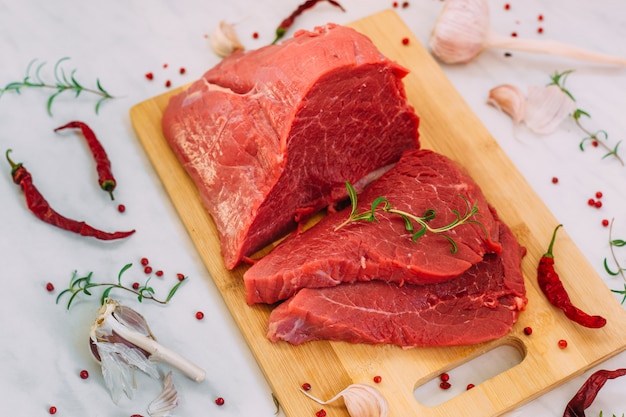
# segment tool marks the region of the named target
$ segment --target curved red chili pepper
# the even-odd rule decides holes
[[[111,164],[106,152],[92,129],[85,123],[78,121],[72,121],[63,126],[59,127],[54,130],[55,132],[69,128],[77,128],[81,129],[83,135],[96,162],[96,167],[99,178],[99,183],[102,189],[110,194],[111,199],[114,200],[113,191],[116,186],[116,182],[111,170]]]
[[[599,370],[592,374],[585,382],[567,405],[563,415],[563,417],[585,417],[585,413],[584,410],[591,406],[597,395],[600,390],[609,379],[614,379],[626,375],[626,369],[622,368],[611,371],[609,370]]]
[[[96,238],[102,240],[113,240],[127,237],[133,234],[135,230],[124,232],[106,232],[96,229],[82,221],[78,221],[67,218],[52,209],[48,203],[38,190],[33,184],[31,174],[24,168],[22,163],[15,163],[9,158],[10,149],[6,151],[6,157],[11,167],[11,173],[14,183],[21,187],[25,195],[28,208],[33,214],[41,220],[56,227],[82,235]]]
[[[537,277],[540,288],[552,305],[562,310],[569,319],[583,326],[591,328],[598,328],[603,327],[606,323],[606,319],[600,316],[591,316],[573,305],[567,292],[554,268],[554,263],[553,248],[557,232],[562,225],[560,223],[554,230],[548,250],[541,258],[538,267],[538,273]]]
[[[276,37],[273,43],[275,43],[284,36],[286,32],[293,24],[296,18],[306,10],[316,5],[320,0],[307,0],[302,4],[297,7],[295,11],[290,14],[287,18],[283,20],[276,30]],[[337,1],[333,0],[326,0],[331,4],[339,8],[345,12],[345,10]]]

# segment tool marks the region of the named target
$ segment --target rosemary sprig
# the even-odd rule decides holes
[[[609,267],[607,258],[604,259],[604,266],[605,270],[609,275],[614,276],[621,276],[624,282],[624,290],[610,290],[613,292],[624,296],[621,302],[623,304],[626,300],[626,268],[622,266],[618,260],[617,256],[615,252],[615,248],[624,247],[626,246],[626,240],[622,239],[613,239],[612,235],[613,223],[614,219],[612,219],[609,228],[609,244],[612,260],[614,264],[616,269]]]
[[[334,229],[337,230],[352,222],[362,221],[377,222],[376,212],[381,212],[395,214],[401,217],[404,220],[406,232],[412,233],[412,240],[415,242],[427,232],[439,234],[450,242],[451,246],[450,252],[454,254],[458,251],[458,247],[456,243],[446,232],[458,226],[465,224],[475,224],[480,225],[484,230],[484,225],[472,218],[479,213],[477,204],[470,206],[469,201],[462,195],[458,195],[465,201],[465,211],[463,215],[457,210],[452,210],[456,217],[451,223],[440,227],[434,228],[429,225],[429,222],[436,217],[436,212],[432,209],[427,209],[421,217],[395,208],[391,205],[386,197],[378,197],[372,202],[371,209],[364,212],[358,213],[357,208],[358,203],[356,189],[347,181],[346,186],[351,203],[351,212],[348,218]]]
[[[100,283],[92,282],[93,272],[89,272],[86,276],[82,277],[78,276],[76,271],[74,271],[70,280],[69,288],[65,289],[57,296],[56,303],[58,304],[61,298],[66,294],[71,294],[67,304],[68,310],[77,296],[82,293],[88,296],[92,296],[91,289],[98,287],[106,287],[101,296],[100,301],[103,305],[113,289],[121,289],[137,295],[138,301],[141,302],[145,299],[151,300],[160,304],[167,304],[172,298],[181,286],[187,279],[186,277],[175,284],[170,290],[166,298],[162,300],[156,298],[154,288],[149,285],[150,278],[147,279],[144,284],[135,289],[126,286],[122,284],[122,275],[132,266],[132,262],[123,266],[118,275],[116,283]]]
[[[76,98],[83,92],[91,93],[100,96],[100,99],[96,102],[95,109],[97,115],[103,102],[109,99],[115,98],[103,88],[99,79],[96,79],[96,88],[86,88],[75,78],[76,69],[73,69],[69,74],[60,65],[71,58],[63,57],[56,62],[53,71],[54,82],[45,82],[41,76],[41,71],[47,62],[41,62],[35,68],[36,59],[31,61],[27,67],[25,76],[23,80],[8,83],[4,88],[0,88],[0,97],[7,92],[15,92],[20,95],[22,89],[29,88],[34,88],[51,89],[56,91],[50,95],[47,101],[46,108],[49,115],[52,116],[52,105],[55,99],[61,94],[66,91],[74,92]]]
[[[578,108],[573,112],[572,117],[579,128],[586,135],[579,144],[579,148],[584,152],[586,143],[590,143],[594,146],[601,146],[607,153],[601,158],[603,159],[612,156],[618,160],[623,167],[624,165],[624,161],[618,153],[618,149],[621,143],[621,140],[612,148],[604,141],[608,141],[608,133],[604,130],[597,130],[595,133],[590,131],[582,125],[581,118],[586,117],[591,118],[590,114],[580,108]],[[570,91],[564,87],[568,76],[574,71],[572,70],[567,70],[562,72],[556,72],[550,77],[551,81],[548,85],[556,85],[576,103],[576,100]]]

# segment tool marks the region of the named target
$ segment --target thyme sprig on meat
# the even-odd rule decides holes
[[[612,148],[604,141],[608,141],[608,133],[602,129],[592,132],[582,125],[581,119],[584,117],[592,118],[590,114],[580,108],[577,108],[572,115],[575,123],[582,131],[586,135],[579,144],[579,148],[584,152],[586,143],[590,143],[594,146],[601,146],[607,153],[601,158],[614,157],[624,166],[624,161],[618,153],[618,149],[622,141],[620,141]],[[568,96],[575,102],[577,102],[572,94],[565,86],[566,79],[574,70],[567,70],[562,72],[556,72],[550,77],[551,81],[548,85],[556,85]]]
[[[453,238],[445,233],[463,224],[475,224],[481,226],[484,230],[484,225],[473,217],[479,215],[479,209],[475,202],[472,206],[464,195],[459,195],[463,200],[465,204],[465,209],[463,214],[458,210],[454,209],[450,210],[455,214],[455,219],[447,225],[436,227],[430,226],[429,222],[436,217],[436,211],[432,209],[426,209],[422,217],[393,207],[390,203],[387,198],[382,196],[377,198],[373,201],[370,209],[364,212],[358,213],[358,199],[356,191],[350,183],[346,181],[346,187],[351,203],[351,212],[348,218],[334,229],[338,230],[350,223],[359,221],[378,222],[376,215],[377,212],[394,214],[400,216],[404,221],[406,231],[412,234],[411,238],[415,242],[428,232],[440,235],[449,241],[451,245],[450,252],[454,254],[458,251],[458,247]]]
[[[68,74],[61,65],[65,61],[69,60],[69,57],[63,57],[56,62],[53,69],[53,73],[54,81],[44,81],[41,75],[41,71],[47,62],[41,62],[35,67],[36,60],[32,60],[27,67],[25,76],[23,80],[8,83],[4,88],[0,88],[0,97],[7,92],[15,92],[20,94],[22,89],[29,88],[34,88],[51,89],[56,91],[49,96],[46,104],[46,108],[49,115],[52,116],[52,105],[55,99],[61,94],[67,91],[74,92],[76,98],[83,92],[92,93],[101,97],[95,104],[95,111],[97,115],[103,102],[107,100],[115,97],[107,92],[102,86],[100,80],[96,79],[96,88],[86,88],[77,80],[75,74],[77,70],[75,68]]]
[[[69,309],[74,300],[79,294],[92,295],[91,290],[97,287],[106,287],[101,296],[100,301],[103,306],[113,289],[118,289],[126,291],[136,295],[140,303],[145,299],[151,300],[160,304],[167,304],[173,297],[180,287],[187,279],[186,277],[178,281],[170,290],[166,298],[162,300],[155,297],[155,291],[153,287],[149,286],[150,278],[147,279],[143,284],[130,287],[125,286],[122,282],[122,276],[132,265],[132,263],[124,265],[118,274],[117,282],[109,283],[102,283],[92,282],[93,272],[89,272],[85,277],[79,277],[76,271],[74,271],[70,280],[69,288],[65,289],[57,296],[56,303],[58,304],[61,298],[66,294],[71,294],[67,304],[67,309]]]

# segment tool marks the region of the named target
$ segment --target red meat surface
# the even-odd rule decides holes
[[[502,337],[508,333],[527,303],[524,282],[520,267],[521,260],[525,252],[507,227],[503,225],[500,230],[503,249],[501,254],[487,254],[482,262],[477,263],[457,278],[443,283],[426,285],[399,285],[380,281],[362,282],[319,289],[303,289],[273,310],[270,316],[267,337],[273,341],[283,340],[296,345],[313,340],[327,340],[374,344],[393,344],[405,347],[420,346],[432,347],[476,344]]]
[[[301,31],[284,43],[246,52],[237,52],[223,60],[187,89],[171,99],[163,115],[162,127],[165,138],[195,184],[204,205],[213,218],[219,235],[225,267],[233,269],[241,260],[293,229],[301,218],[346,197],[344,181],[356,182],[377,170],[397,161],[404,150],[419,147],[417,115],[407,101],[402,80],[407,70],[383,56],[368,38],[347,27],[330,24],[311,31]]]
[[[500,223],[477,184],[447,157],[429,150],[408,150],[394,167],[366,188],[358,197],[358,212],[367,211],[375,199],[384,195],[395,208],[420,216],[427,210],[435,210],[437,216],[428,223],[434,228],[450,224],[456,217],[455,210],[463,216],[466,211],[466,201],[471,205],[477,204],[479,214],[473,217],[483,225],[462,224],[444,233],[456,242],[457,253],[451,253],[452,246],[444,236],[428,232],[414,242],[405,228],[404,220],[395,214],[377,213],[378,222],[354,222],[337,229],[349,216],[351,208],[330,214],[309,230],[289,237],[245,272],[246,300],[249,304],[260,303],[273,303],[290,297],[303,288],[320,288],[361,281],[381,280],[401,285],[406,283],[425,284],[444,282],[458,276],[482,260],[486,253],[498,253],[502,250],[499,238]]]

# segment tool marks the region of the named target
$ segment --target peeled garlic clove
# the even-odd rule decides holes
[[[490,31],[489,21],[490,17],[487,1],[481,0],[446,0],[441,12],[430,35],[429,46],[433,54],[441,61],[448,64],[465,63],[470,61],[482,52],[484,42]]]
[[[351,417],[387,417],[389,413],[387,401],[377,389],[368,385],[356,383],[350,385],[330,399],[326,401],[320,400],[303,390],[302,391],[306,396],[320,404],[329,404],[343,397],[348,412]]]
[[[219,25],[215,28],[210,36],[211,45],[216,54],[221,57],[225,57],[238,50],[244,50],[244,47],[239,40],[236,32],[234,28],[234,25],[221,21]]]
[[[529,87],[525,113],[524,121],[528,128],[534,132],[540,134],[548,134],[554,132],[559,125],[570,115],[576,110],[576,103],[556,85],[550,85],[543,87],[534,86]]]
[[[150,417],[166,417],[174,415],[170,412],[178,406],[179,398],[178,393],[173,383],[171,370],[163,379],[163,389],[160,395],[149,404],[147,411]]]
[[[526,98],[520,89],[515,86],[508,84],[503,84],[491,89],[488,96],[487,103],[493,106],[507,114],[513,119],[515,125],[517,125],[524,119],[526,104]]]

